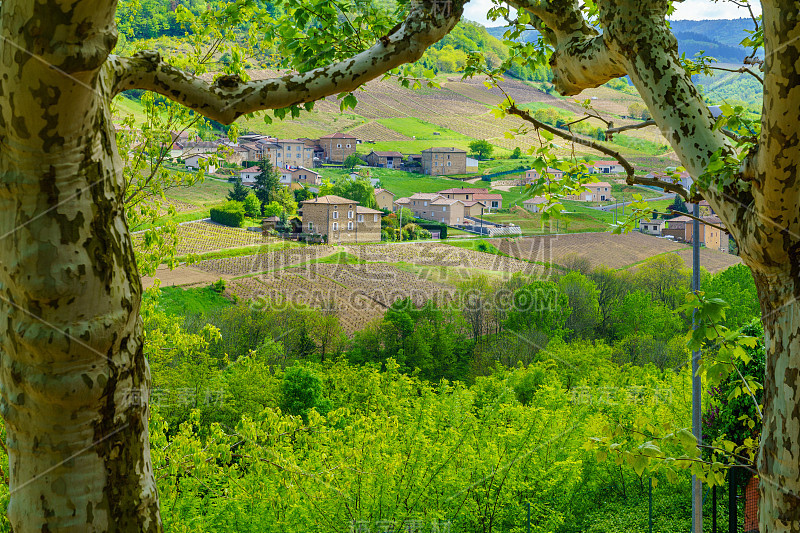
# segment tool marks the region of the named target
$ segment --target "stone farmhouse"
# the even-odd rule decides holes
[[[441,175],[466,174],[466,151],[453,147],[432,147],[422,151],[422,169],[424,174],[431,175]]]
[[[321,147],[323,151],[323,157],[326,162],[331,163],[342,163],[350,155],[356,152],[357,139],[353,136],[345,133],[337,132],[337,133],[321,136],[318,143]]]
[[[381,240],[381,219],[383,212],[361,206],[359,202],[334,195],[328,195],[301,202],[299,212],[301,216],[303,232],[327,235],[328,243],[356,243],[377,242]]]
[[[281,182],[295,183],[312,187],[317,187],[321,185],[322,181],[319,173],[301,166],[296,168],[291,167],[281,170],[282,177]]]
[[[417,193],[407,198],[408,204],[401,207],[407,207],[413,211],[416,218],[435,221],[444,223],[448,225],[456,225],[464,223],[465,211],[465,207],[463,202],[459,200],[448,198],[438,193]]]
[[[403,156],[400,152],[394,151],[376,151],[372,150],[366,157],[366,163],[370,166],[391,169],[399,169],[402,165]]]

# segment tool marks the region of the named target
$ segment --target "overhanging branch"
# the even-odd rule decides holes
[[[549,132],[565,140],[589,147],[617,160],[625,170],[629,182],[634,176],[634,168],[620,153],[592,140],[582,138],[566,132],[542,122],[536,119],[527,112],[516,107],[517,106],[513,104],[508,107],[507,112],[520,118],[532,124],[536,127]]]
[[[133,57],[110,57],[106,70],[113,96],[127,89],[142,89],[156,92],[223,124],[229,124],[242,115],[265,109],[277,109],[314,101],[332,95],[350,92],[367,82],[403,64],[413,62],[420,58],[428,47],[442,38],[456,25],[462,13],[464,0],[450,0],[446,9],[428,0],[424,0],[408,15],[404,22],[369,49],[341,62],[298,74],[263,80],[244,82],[234,76],[225,76],[212,83],[174,67],[163,61],[158,53],[152,52],[139,54]]]

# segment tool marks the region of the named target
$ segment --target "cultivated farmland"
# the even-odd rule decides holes
[[[177,227],[177,234],[178,242],[176,255],[198,254],[213,251],[275,242],[275,239],[262,237],[261,232],[254,232],[239,228],[233,228],[206,221],[195,222],[182,224]],[[134,246],[140,246],[144,237],[144,233],[140,232],[133,234]]]
[[[621,235],[616,235],[609,233],[594,233],[566,234],[514,239],[496,239],[489,241],[502,252],[509,255],[527,260],[562,265],[573,257],[586,258],[594,268],[602,265],[616,269],[631,266],[653,256],[685,249],[687,245],[678,243],[637,232]]]

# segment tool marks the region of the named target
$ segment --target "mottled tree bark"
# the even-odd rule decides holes
[[[734,183],[700,188],[699,194],[708,201],[738,242],[741,255],[754,274],[761,302],[767,352],[764,417],[759,463],[761,499],[759,517],[761,533],[800,532],[800,304],[800,88],[800,0],[779,0],[763,2],[765,39],[764,106],[760,142],[744,162]],[[661,0],[598,0],[603,35],[586,28],[577,3],[571,0],[511,0],[511,4],[530,11],[552,40],[555,48],[552,63],[556,88],[563,94],[574,94],[625,74],[629,75],[665,137],[669,140],[681,161],[695,179],[703,173],[714,151],[732,149],[725,137],[712,129],[713,117],[679,62],[676,40],[664,23],[668,2]]]
[[[124,87],[139,87],[161,92],[213,118],[229,123],[245,112],[311,101],[354,88],[396,66],[420,57],[425,48],[448,33],[461,17],[461,2],[453,2],[449,12],[433,9],[430,0],[420,3],[396,32],[356,58],[309,74],[219,88],[167,66],[153,54],[126,59],[109,56],[116,41],[114,0],[3,0],[0,9],[0,210],[0,408],[7,427],[11,494],[8,516],[16,533],[39,531],[161,531],[157,492],[149,454],[148,433],[149,368],[142,352],[141,286],[123,210],[123,179],[109,107],[110,98]]]

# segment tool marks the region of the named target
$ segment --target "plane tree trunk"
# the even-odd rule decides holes
[[[454,2],[447,12],[434,9],[430,0],[420,2],[397,29],[368,50],[340,63],[285,78],[244,83],[228,78],[223,88],[172,68],[153,53],[124,58],[109,55],[116,41],[114,0],[4,0],[0,6],[0,310],[0,409],[7,428],[11,494],[8,517],[15,532],[160,531],[159,501],[150,458],[147,426],[150,377],[142,346],[142,324],[139,314],[142,289],[123,209],[124,183],[108,102],[124,88],[154,90],[221,122],[229,123],[246,112],[290,106],[351,90],[391,69],[420,57],[427,47],[447,34],[461,17],[461,2]]]
[[[659,184],[667,190],[676,190],[688,199],[706,198],[739,245],[740,254],[753,273],[761,302],[767,357],[764,397],[764,417],[759,458],[760,496],[759,520],[761,533],[800,532],[800,305],[800,97],[800,0],[763,0],[764,50],[764,99],[760,137],[731,180],[698,184],[696,194],[665,180],[648,180],[648,185]],[[556,88],[563,94],[575,94],[627,73],[645,102],[655,122],[693,178],[700,178],[716,151],[733,151],[730,141],[718,130],[713,130],[714,118],[680,63],[676,40],[664,22],[669,3],[662,0],[597,0],[602,35],[585,21],[576,0],[509,0],[512,5],[529,11],[554,50],[551,62]]]

